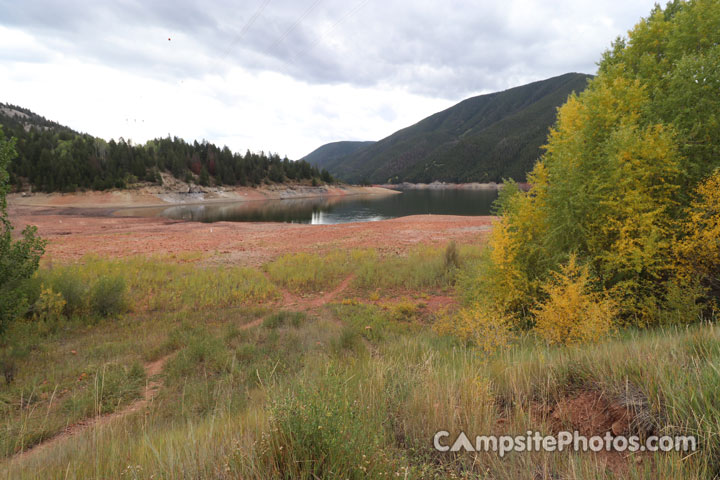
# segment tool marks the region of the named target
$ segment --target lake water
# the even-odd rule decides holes
[[[219,221],[258,222],[279,222],[317,224],[336,224],[340,223],[374,221],[410,215],[424,214],[477,216],[490,214],[492,202],[497,198],[497,190],[462,190],[448,189],[446,190],[407,190],[395,195],[366,195],[340,196],[293,199],[188,205],[124,210],[116,213],[120,215],[143,216],[160,216],[173,219],[211,223]]]

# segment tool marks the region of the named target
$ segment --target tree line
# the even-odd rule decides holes
[[[81,189],[103,190],[124,187],[142,181],[158,184],[163,183],[159,172],[168,172],[178,179],[203,185],[225,185],[256,186],[266,183],[280,183],[290,181],[309,181],[315,185],[335,181],[325,169],[321,170],[305,161],[292,161],[272,153],[258,152],[234,153],[227,147],[219,147],[206,141],[189,143],[178,137],[157,138],[142,145],[137,145],[123,139],[106,141],[89,135],[75,132],[65,127],[41,125],[27,129],[22,123],[2,118],[7,135],[16,139],[15,149],[17,153],[9,165],[10,183],[19,191],[27,182],[36,190],[51,192],[69,192]]]

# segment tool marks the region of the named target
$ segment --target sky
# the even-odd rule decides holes
[[[601,54],[618,36],[622,36],[653,8],[654,0],[555,0],[506,0],[500,1],[472,0],[93,0],[0,0],[0,101],[22,106],[71,128],[107,139],[121,137],[137,143],[168,135],[229,146],[232,150],[275,152],[296,160],[325,143],[341,140],[377,140],[471,96],[498,91],[570,72],[594,73]]]

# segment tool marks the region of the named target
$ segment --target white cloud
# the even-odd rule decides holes
[[[428,0],[354,0],[350,2],[319,2],[306,16],[302,16],[315,1],[272,0],[263,10],[264,0],[239,5],[221,0],[202,2],[189,0],[142,2],[129,0],[89,3],[69,0],[61,5],[48,0],[0,1],[0,82],[1,101],[18,104],[73,128],[106,138],[126,137],[138,142],[170,133],[190,140],[203,138],[236,149],[269,150],[297,158],[326,142],[345,139],[378,139],[469,96],[507,88],[572,71],[593,73],[599,56],[615,37],[623,34],[652,9],[653,1],[629,2],[622,0],[598,3],[587,0],[479,2],[475,0],[454,0],[440,3]]]
[[[0,91],[4,92],[5,101],[23,106],[75,129],[108,139],[121,137],[138,142],[170,134],[191,140],[204,138],[240,151],[247,149],[276,151],[291,158],[299,158],[323,143],[340,139],[379,139],[440,109],[450,106],[451,102],[412,94],[397,88],[372,88],[347,85],[313,85],[294,80],[286,75],[268,72],[251,72],[235,67],[222,76],[213,74],[173,82],[145,77],[105,66],[68,59],[43,64],[19,62],[0,66]]]

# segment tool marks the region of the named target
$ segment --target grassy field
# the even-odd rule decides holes
[[[323,257],[310,254],[287,255],[256,269],[212,265],[204,255],[106,260],[90,256],[75,264],[59,265],[46,261],[36,278],[26,286],[36,297],[33,318],[13,325],[1,357],[6,379],[0,386],[0,471],[4,478],[484,478],[583,479],[606,478],[712,478],[720,472],[720,332],[713,323],[646,331],[624,330],[592,346],[550,347],[527,333],[517,335],[509,345],[492,353],[435,332],[434,323],[457,308],[460,300],[435,307],[437,298],[461,298],[463,272],[482,254],[477,246],[419,247],[405,255],[383,256],[372,250],[338,251]],[[623,421],[628,434],[697,434],[701,448],[695,453],[511,453],[501,459],[496,453],[440,453],[431,446],[434,433],[441,430],[471,435],[545,433],[576,429],[587,434],[601,434]],[[149,384],[157,384],[157,391],[148,395]],[[152,364],[163,366],[157,373],[147,367]]]

